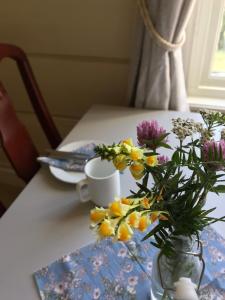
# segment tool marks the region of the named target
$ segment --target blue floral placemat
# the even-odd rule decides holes
[[[42,300],[59,300],[96,299],[109,300],[126,299],[131,300],[138,299],[145,300],[150,299],[150,291],[152,263],[152,258],[156,250],[148,241],[140,242],[140,235],[136,235],[133,240],[127,243],[118,242],[114,243],[109,238],[100,242],[91,244],[63,257],[58,260],[34,273],[34,277]],[[200,300],[225,300],[225,240],[211,228],[207,228],[202,234],[201,238],[203,242],[204,250],[204,257],[206,264],[206,268],[200,291]]]

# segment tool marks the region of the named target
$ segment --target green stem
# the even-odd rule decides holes
[[[181,152],[182,148],[182,141],[180,140],[179,154],[179,158],[180,162],[178,168],[178,174],[180,172],[181,164],[182,154],[182,150]]]

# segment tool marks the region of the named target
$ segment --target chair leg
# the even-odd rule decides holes
[[[0,217],[5,213],[6,209],[0,201]]]

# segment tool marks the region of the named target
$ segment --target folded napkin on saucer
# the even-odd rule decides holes
[[[64,158],[62,154],[59,158],[57,155],[50,154],[49,156],[41,156],[36,159],[41,163],[56,167],[64,170],[69,171],[83,172],[86,161],[95,156],[95,152],[94,150],[97,144],[93,143],[89,143],[73,151],[68,153],[73,154],[70,156],[66,156],[66,154]],[[84,157],[79,157],[79,154],[83,154],[86,156]],[[71,156],[74,154],[74,157]],[[60,148],[59,151],[60,153]]]

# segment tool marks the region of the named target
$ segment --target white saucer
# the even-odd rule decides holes
[[[51,166],[50,167],[50,171],[54,177],[64,182],[75,184],[82,180],[86,178],[85,174],[83,172],[79,172],[67,171]],[[81,141],[73,142],[62,146],[57,150],[66,151],[73,151],[87,144],[93,143],[97,145],[99,144],[103,144],[105,142],[93,140],[83,140]]]

